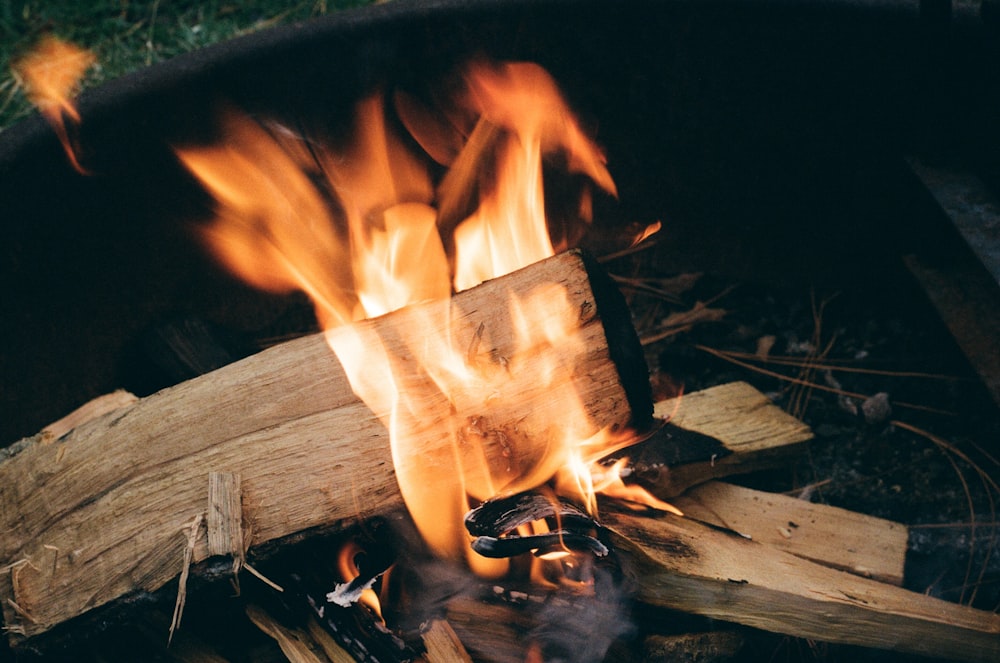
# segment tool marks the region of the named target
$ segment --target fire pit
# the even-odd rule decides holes
[[[9,442],[34,433],[90,398],[123,386],[140,396],[220,366],[265,346],[316,329],[310,305],[298,295],[264,295],[232,279],[193,238],[192,227],[206,220],[213,202],[172,149],[211,142],[231,108],[337,145],[353,133],[355,107],[378,88],[428,100],[461,63],[482,59],[538,63],[553,76],[586,131],[604,147],[619,195],[593,197],[594,226],[583,242],[594,254],[608,253],[631,228],[664,221],[658,246],[607,264],[630,298],[650,366],[690,391],[759,376],[759,387],[813,425],[821,439],[810,462],[749,479],[750,486],[772,490],[822,491],[841,506],[912,523],[954,522],[962,516],[952,505],[929,517],[890,497],[902,483],[853,491],[838,471],[865,477],[864,462],[891,466],[886,425],[916,435],[900,462],[940,468],[915,448],[926,421],[892,417],[872,391],[855,398],[842,392],[886,389],[885,382],[856,382],[824,366],[823,344],[838,336],[857,361],[893,342],[915,343],[922,353],[947,348],[935,368],[966,379],[968,371],[901,268],[900,255],[934,255],[948,233],[900,159],[904,154],[940,157],[943,149],[989,170],[997,137],[987,128],[974,140],[939,117],[990,117],[989,93],[976,99],[931,92],[956,83],[941,71],[976,76],[975,58],[993,47],[985,26],[958,11],[949,26],[964,39],[948,41],[937,16],[894,5],[861,9],[830,2],[803,7],[664,4],[539,3],[395,3],[252,37],[171,62],[97,90],[81,99],[80,161],[90,176],[72,170],[55,138],[39,119],[6,132],[0,154],[4,208],[11,219],[2,266],[10,288],[4,335],[4,436]],[[802,351],[798,385],[841,392],[824,400],[790,392],[772,375],[733,368],[753,361],[736,349],[769,359],[768,335],[788,356]],[[923,438],[927,449],[947,449],[959,438],[985,444],[994,415],[967,429],[942,425]],[[574,549],[589,555],[617,547],[623,556],[645,554],[612,535],[602,536],[599,530],[574,532]],[[674,341],[665,307],[687,308],[725,311],[731,325],[703,313],[674,326],[685,328],[715,319],[683,342]],[[919,404],[967,416],[982,393],[951,379],[941,401]],[[843,331],[824,333],[830,314],[820,303],[834,289],[856,306],[855,318],[834,321]],[[969,554],[986,575],[965,582],[982,606],[993,570],[984,544]],[[238,478],[212,475],[219,506],[239,490]],[[644,561],[655,586],[670,587],[669,561]],[[807,284],[818,292],[811,314],[787,290]],[[467,432],[503,449],[505,440],[469,419]],[[315,602],[329,579],[302,579],[300,590]],[[666,277],[695,271],[712,274],[686,289]],[[656,399],[677,395],[659,374],[654,382]],[[888,330],[901,320],[926,328],[920,335]],[[607,516],[635,541],[628,514]],[[969,492],[979,514],[992,489],[985,479],[983,496]],[[792,538],[799,525],[791,520],[778,527],[780,538]],[[494,535],[491,551],[524,543]],[[693,305],[723,295],[736,283],[745,287],[714,304]],[[244,554],[232,539],[214,552]],[[681,559],[698,547],[688,542],[672,550]],[[938,582],[920,567],[912,573],[934,588]],[[612,623],[611,636],[625,638],[629,629]],[[809,471],[841,477],[829,486]],[[281,634],[267,615],[252,619]],[[187,624],[201,614],[189,602]],[[202,589],[207,605],[218,584]],[[955,563],[931,568],[953,575]],[[737,573],[731,584],[756,584]],[[769,628],[765,618],[740,622]],[[192,342],[193,358],[178,348]],[[686,542],[684,526],[671,535]],[[655,610],[636,619],[656,621]]]

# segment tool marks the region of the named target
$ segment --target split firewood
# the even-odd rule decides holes
[[[355,659],[342,647],[332,638],[330,634],[319,625],[315,619],[308,619],[306,626],[306,631],[316,645],[320,648],[331,663],[355,663]]]
[[[456,633],[447,620],[435,619],[428,623],[420,635],[426,649],[426,663],[472,663],[472,660]]]
[[[299,533],[336,527],[402,508],[386,431],[380,419],[355,396],[342,369],[321,334],[289,342],[120,408],[77,427],[52,442],[40,435],[13,445],[0,459],[0,597],[7,629],[13,640],[34,636],[86,611],[138,592],[156,590],[183,571],[192,519],[205,513],[213,472],[239,477],[240,496],[233,494],[233,480],[213,499],[220,512],[213,531],[220,536],[211,549],[201,527],[189,559],[195,564],[220,551],[237,552]],[[649,420],[652,410],[648,374],[624,299],[604,273],[582,254],[570,251],[459,294],[452,300],[452,338],[485,359],[507,366],[513,398],[482,394],[482,401],[461,406],[458,413],[491,428],[516,431],[520,439],[537,441],[518,452],[535,453],[557,426],[568,402],[545,387],[537,374],[553,362],[575,366],[576,391],[591,422],[616,429]],[[517,348],[517,325],[505,302],[551,283],[561,285],[578,316],[575,343]],[[357,325],[376,334],[406,361],[401,325],[420,313],[419,304]],[[510,447],[487,451],[501,467],[513,464]],[[418,444],[440,445],[439,434],[430,425]],[[239,503],[243,526],[237,527],[232,514]]]
[[[712,481],[693,488],[671,501],[688,517],[736,531],[757,541],[824,565],[896,585],[902,585],[909,529],[902,524],[822,504],[815,504],[788,496],[749,489],[718,481]]]
[[[635,580],[638,601],[796,637],[913,653],[942,658],[986,663],[1000,660],[1000,616],[822,566],[733,533],[686,518],[670,516],[653,518],[621,513],[605,513],[604,522],[611,530],[610,541],[626,573]]]
[[[316,643],[312,639],[309,633],[301,629],[287,627],[281,624],[270,616],[265,610],[250,604],[246,609],[247,616],[260,630],[275,640],[283,653],[290,663],[343,663],[354,660],[345,652],[339,649],[339,658],[329,658],[324,650]]]
[[[644,442],[621,452],[629,457],[634,479],[661,499],[670,500],[690,487],[712,479],[768,469],[787,463],[790,458],[804,449],[805,443],[813,437],[808,426],[777,407],[763,394],[746,383],[736,382],[714,387],[655,404],[655,416],[669,421],[669,425]]]
[[[528,617],[515,607],[493,602],[484,602],[468,596],[458,596],[447,603],[447,620],[474,660],[484,663],[524,663],[527,659],[527,636],[533,625]]]

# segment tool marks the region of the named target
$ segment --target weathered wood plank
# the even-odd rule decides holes
[[[1000,616],[927,596],[816,564],[770,546],[686,518],[667,516],[653,519],[632,514],[606,513],[603,522],[614,531],[610,539],[628,574],[634,578],[639,599],[650,604],[803,638],[907,652],[957,660],[988,662],[1000,660]]]
[[[909,528],[902,524],[822,504],[817,504],[787,496],[754,490],[718,481],[712,481],[693,488],[670,501],[689,517],[733,530],[749,536],[754,540],[828,566],[896,585],[902,585]]]
[[[720,454],[674,465],[668,465],[670,459],[659,457],[654,449],[637,454],[631,449],[623,453],[633,458],[637,479],[661,499],[671,499],[690,487],[712,479],[771,468],[787,461],[791,455],[798,453],[813,436],[809,427],[777,407],[763,394],[746,383],[736,382],[714,387],[656,403],[654,415],[681,429],[712,438],[720,444]]]

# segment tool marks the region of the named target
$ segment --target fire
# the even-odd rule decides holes
[[[77,158],[78,150],[67,123],[73,128],[80,123],[80,116],[73,101],[79,83],[88,69],[96,63],[96,57],[93,53],[52,36],[45,36],[33,50],[15,62],[13,66],[15,74],[24,86],[27,96],[54,128],[72,165],[79,173],[87,174]]]
[[[380,599],[372,587],[377,576],[373,576],[370,581],[353,588],[352,583],[356,583],[362,574],[357,562],[358,556],[364,553],[363,548],[354,541],[349,539],[339,550],[337,561],[337,570],[345,584],[337,586],[340,593],[336,590],[327,597],[329,601],[345,606],[357,601],[368,608],[372,613],[380,619],[382,618]]]
[[[617,485],[595,461],[634,440],[599,431],[573,393],[573,366],[556,359],[532,374],[536,383],[525,385],[516,361],[479,351],[489,345],[489,326],[453,310],[449,295],[545,258],[565,247],[565,238],[553,243],[546,214],[542,163],[552,155],[587,182],[579,191],[578,223],[588,223],[593,187],[613,196],[616,190],[599,147],[581,129],[551,77],[538,65],[477,63],[467,66],[455,105],[441,124],[415,100],[396,94],[396,112],[426,154],[421,154],[393,131],[385,96],[379,92],[357,104],[354,144],[339,152],[298,137],[279,125],[265,125],[229,112],[221,120],[223,140],[218,146],[179,148],[178,157],[218,200],[217,216],[203,233],[210,248],[227,267],[248,282],[272,292],[302,290],[312,297],[318,318],[355,391],[388,428],[399,487],[413,519],[429,547],[442,558],[464,559],[486,577],[503,573],[508,563],[473,554],[461,520],[474,501],[534,488],[556,478],[556,486],[593,508],[595,491]],[[520,347],[572,347],[579,315],[558,286],[546,285],[508,304]],[[567,408],[548,440],[525,440],[514,430],[489,422],[490,402],[518,397],[526,389],[539,389]],[[378,334],[361,320],[402,308],[391,334]],[[437,184],[433,181],[431,159],[449,168]],[[484,412],[484,417],[459,417],[455,412]],[[592,479],[594,467],[605,479]]]

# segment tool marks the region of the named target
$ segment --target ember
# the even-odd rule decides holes
[[[75,140],[75,130],[81,120],[72,99],[82,76],[96,63],[96,55],[52,36],[47,36],[40,41],[34,49],[14,64],[14,70],[25,86],[28,97],[39,109],[54,128],[73,167],[82,174],[88,173],[79,161],[79,150]]]

